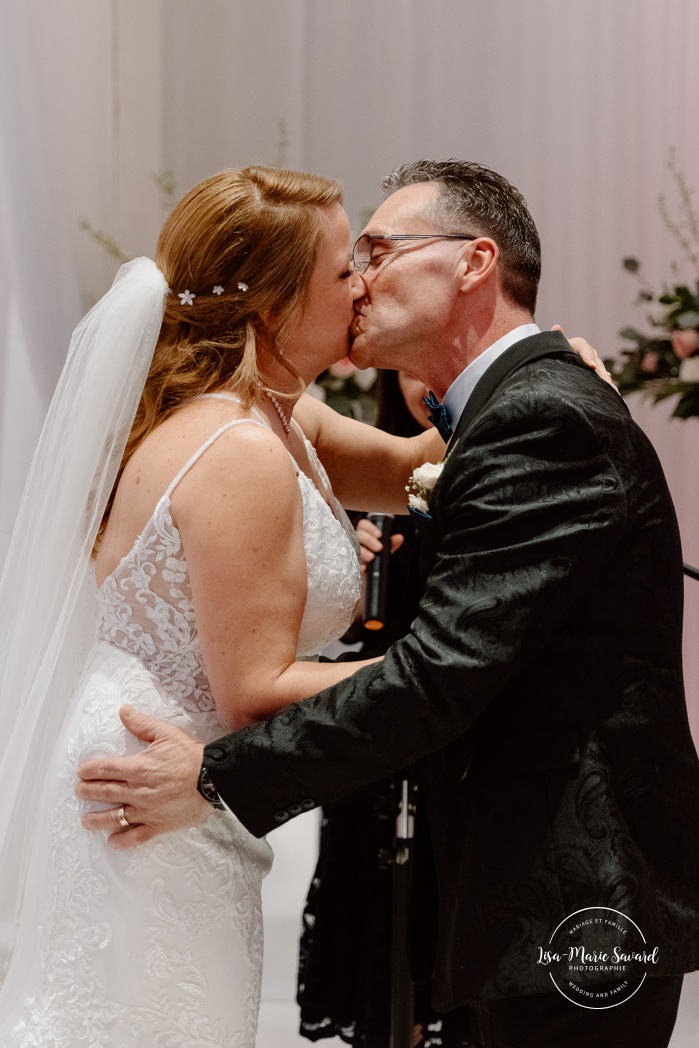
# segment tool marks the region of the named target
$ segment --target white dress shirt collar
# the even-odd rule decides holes
[[[501,354],[517,342],[540,332],[539,326],[534,322],[516,327],[496,341],[467,366],[452,383],[443,398],[443,403],[446,408],[451,426],[455,429],[459,419],[479,379]]]

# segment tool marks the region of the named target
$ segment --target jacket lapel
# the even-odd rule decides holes
[[[575,363],[579,363],[579,358],[571,348],[565,336],[558,332],[542,332],[521,340],[502,353],[485,372],[476,385],[460,417],[446,451],[445,463],[456,449],[458,442],[504,380],[517,369],[532,361],[546,357],[565,355],[574,359]],[[421,576],[424,583],[434,563],[439,539],[439,531],[435,518],[439,512],[440,485],[438,481],[431,505],[432,514],[421,521],[418,530],[419,540]]]
[[[530,362],[543,357],[567,355],[579,359],[562,333],[558,332],[541,332],[521,340],[502,353],[485,372],[476,385],[457,424],[451,444],[455,444],[491,398],[503,380],[514,371]]]

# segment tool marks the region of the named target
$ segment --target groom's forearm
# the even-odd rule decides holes
[[[383,777],[402,765],[399,760],[395,765],[387,756],[388,710],[377,718],[370,699],[367,711],[362,712],[367,696],[371,694],[372,681],[381,667],[380,663],[360,670],[351,677],[317,695],[288,707],[268,722],[255,724],[210,743],[204,749],[204,765],[221,798],[254,835],[261,836],[304,811],[337,799],[361,784]],[[379,688],[384,686],[384,674],[380,674]]]
[[[363,669],[347,680],[285,710],[266,724],[255,725],[206,748],[204,761],[224,800],[254,834],[263,834],[306,808],[333,800],[437,750],[468,730],[492,701],[555,635],[572,604],[590,589],[602,563],[608,563],[624,532],[625,494],[593,430],[573,412],[558,422],[555,456],[536,430],[530,434],[526,417],[497,430],[479,456],[473,446],[452,471],[454,478],[445,494],[446,515],[439,555],[410,634],[391,648],[380,665]],[[508,456],[501,449],[514,446],[518,454]],[[521,510],[522,494],[527,494],[526,513]],[[507,476],[506,488],[497,482]]]

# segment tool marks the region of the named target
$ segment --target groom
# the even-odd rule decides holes
[[[677,523],[657,458],[616,393],[596,378],[557,333],[541,333],[533,321],[540,266],[539,237],[522,197],[504,178],[475,164],[425,161],[405,166],[387,181],[392,193],[377,210],[354,251],[368,288],[354,325],[352,358],[357,365],[399,368],[422,378],[443,400],[453,432],[442,471],[421,520],[427,588],[410,633],[378,663],[312,698],[204,748],[199,789],[224,800],[254,835],[263,835],[294,815],[413,762],[419,762],[424,826],[436,876],[434,982],[438,1010],[469,1005],[481,1046],[666,1046],[674,1023],[683,972],[699,968],[699,768],[686,721],[681,670],[682,571]],[[85,779],[129,780],[115,783],[83,782],[80,796],[128,805],[142,826],[112,840],[117,848],[200,819],[204,804],[195,790],[202,747],[169,726],[132,714],[126,727],[156,744],[141,757],[93,762],[82,770]],[[603,920],[619,923],[617,939],[628,947],[624,973],[590,961],[612,947]],[[637,928],[647,949],[632,948]],[[568,949],[583,968],[573,974]],[[96,813],[85,824],[102,825]]]

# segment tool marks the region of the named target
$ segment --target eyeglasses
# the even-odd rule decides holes
[[[391,241],[396,242],[416,240],[435,240],[439,239],[476,240],[475,236],[468,234],[438,234],[418,234],[414,235],[402,234],[362,234],[355,242],[352,253],[352,258],[354,269],[361,274],[367,270],[373,259],[374,247],[375,243]],[[391,252],[383,252],[381,257]]]

